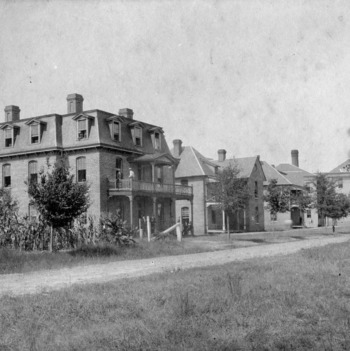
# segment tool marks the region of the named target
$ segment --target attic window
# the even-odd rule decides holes
[[[87,127],[88,120],[86,119],[79,119],[81,120],[77,120],[77,136],[78,140],[87,139],[88,135],[88,125]]]
[[[40,142],[39,138],[40,134],[39,133],[39,129],[40,125],[38,124],[32,124],[30,127],[30,132],[31,144],[35,144]]]
[[[112,138],[115,142],[116,141],[120,142],[121,140],[120,126],[120,122],[114,121],[112,124]]]
[[[5,147],[12,147],[14,143],[14,129],[8,127],[4,130],[5,134]]]
[[[154,135],[154,147],[156,150],[160,150],[161,146],[161,141],[160,134],[159,132],[155,132]]]
[[[140,127],[135,126],[134,129],[134,144],[137,146],[142,146],[142,128]]]

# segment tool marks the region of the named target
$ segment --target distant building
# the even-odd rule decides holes
[[[292,186],[291,191],[301,191],[302,188],[312,188],[315,177],[315,175],[304,170],[299,167],[299,154],[298,150],[291,150],[292,164],[287,164],[287,163],[278,165],[276,168],[279,173],[290,182]],[[318,218],[317,211],[311,208],[305,211],[299,208],[298,204],[292,203],[290,210],[290,218],[294,227],[304,226],[309,227],[318,227]]]
[[[229,222],[230,230],[235,231],[264,231],[263,187],[264,175],[258,156],[252,157],[232,159],[226,159],[226,150],[218,150],[218,160],[210,160],[204,156],[191,146],[182,146],[182,140],[174,140],[173,156],[179,159],[179,164],[175,173],[176,184],[189,185],[193,187],[193,209],[188,200],[178,200],[176,203],[176,212],[178,217],[183,221],[192,221],[194,229],[196,235],[207,233],[218,232],[222,232],[226,230],[226,215],[219,209],[210,192],[210,184],[216,181],[216,175],[220,168],[224,168],[231,164],[237,164],[241,171],[240,176],[247,179],[251,196],[244,211],[240,211],[234,215],[229,217]]]
[[[114,214],[119,209],[130,226],[137,226],[145,216],[151,216],[154,226],[161,228],[175,223],[175,203],[177,199],[192,199],[192,188],[184,185],[174,185],[174,174],[179,161],[171,155],[161,127],[135,120],[131,109],[120,109],[118,115],[96,109],[83,111],[83,97],[78,94],[69,94],[67,98],[67,114],[51,114],[21,119],[19,107],[11,105],[5,108],[5,122],[0,124],[0,166],[2,186],[10,191],[19,202],[20,214],[27,214],[33,217],[37,215],[36,209],[30,206],[25,180],[37,181],[39,172],[46,164],[48,158],[52,165],[58,156],[66,155],[71,170],[77,182],[87,182],[90,186],[91,205],[87,213],[97,220],[100,215]]]
[[[333,169],[329,172],[325,173],[326,175],[334,181],[337,187],[337,191],[346,195],[350,195],[350,159],[348,159]],[[347,217],[342,219],[337,222],[339,223],[346,223],[350,222],[350,216]],[[330,222],[326,224],[330,224],[332,222]]]

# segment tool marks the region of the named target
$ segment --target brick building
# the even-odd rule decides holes
[[[96,109],[83,111],[83,97],[78,94],[70,94],[67,98],[67,114],[51,114],[21,119],[19,107],[13,105],[5,107],[5,122],[0,124],[0,166],[2,186],[10,190],[12,194],[19,202],[20,214],[36,215],[35,209],[29,207],[29,199],[25,182],[28,178],[36,179],[40,169],[45,168],[48,160],[52,165],[58,156],[63,155],[67,157],[71,171],[75,176],[77,182],[87,182],[90,186],[91,205],[87,214],[97,219],[102,215],[114,213],[120,208],[123,217],[132,226],[137,226],[139,219],[145,216],[152,216],[155,224],[160,228],[175,223],[175,199],[192,199],[192,187],[175,185],[174,174],[178,161],[171,155],[161,127],[134,120],[132,109],[120,109],[118,115]]]
[[[176,201],[176,213],[182,222],[192,221],[195,234],[201,234],[213,232],[222,232],[226,230],[226,218],[225,213],[218,209],[210,194],[210,184],[216,181],[216,175],[220,168],[223,168],[233,163],[237,164],[241,171],[240,176],[247,179],[251,195],[245,210],[229,218],[230,230],[235,231],[257,231],[264,230],[263,189],[264,174],[261,167],[258,156],[253,157],[230,159],[226,159],[226,150],[218,150],[218,160],[210,160],[204,156],[191,146],[182,146],[182,140],[174,140],[173,156],[181,160],[175,172],[176,184],[189,185],[193,187],[193,201],[183,200]]]

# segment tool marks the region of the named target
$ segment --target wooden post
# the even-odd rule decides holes
[[[51,253],[53,250],[53,226],[51,225],[50,237],[49,250]]]
[[[143,239],[143,231],[142,224],[142,220],[140,217],[139,222],[139,231],[140,239]]]
[[[181,232],[180,225],[177,225],[176,227],[177,241],[181,242],[182,240],[182,236]]]
[[[147,230],[148,242],[152,241],[151,240],[151,227],[150,218],[151,217],[147,216]]]

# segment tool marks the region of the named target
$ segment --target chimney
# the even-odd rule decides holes
[[[119,115],[130,119],[133,119],[133,114],[134,114],[132,109],[126,108],[124,108],[119,110]]]
[[[225,161],[226,157],[226,150],[222,149],[219,149],[218,152],[218,161],[223,162],[221,161]]]
[[[67,97],[67,113],[81,113],[83,110],[83,103],[84,99],[82,95],[78,94],[69,94]]]
[[[20,118],[20,110],[18,106],[10,105],[8,106],[6,106],[4,110],[5,112],[5,121],[7,122],[18,121]]]
[[[291,151],[292,165],[293,165],[297,167],[299,167],[299,154],[298,150],[293,150]]]
[[[173,140],[174,150],[174,157],[180,157],[180,156],[182,152],[182,141],[178,139],[174,139],[176,140]]]

